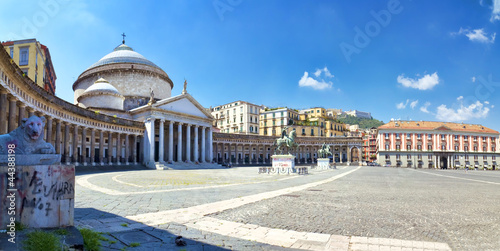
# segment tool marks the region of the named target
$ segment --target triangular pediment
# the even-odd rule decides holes
[[[154,104],[153,107],[160,109],[177,113],[186,114],[199,117],[208,119],[212,118],[211,114],[193,98],[188,94],[185,94],[177,96],[161,100]]]
[[[436,128],[434,128],[434,130],[445,131],[450,131],[452,130],[448,127],[443,125],[441,126],[440,126]]]

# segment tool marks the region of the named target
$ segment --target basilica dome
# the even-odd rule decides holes
[[[166,72],[142,55],[138,53],[124,43],[118,46],[110,53],[103,57],[84,71],[78,78],[73,85],[75,105],[79,103],[79,97],[85,93],[90,88],[89,93],[94,91],[93,87],[94,83],[103,84],[95,82],[102,78],[106,79],[116,91],[124,97],[122,110],[127,111],[143,105],[147,104],[150,98],[151,89],[154,91],[156,100],[159,100],[171,97],[171,91],[173,87],[173,83]]]

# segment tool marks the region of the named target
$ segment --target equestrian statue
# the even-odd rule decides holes
[[[318,158],[329,158],[327,157],[333,155],[331,151],[330,150],[330,146],[329,146],[325,143],[324,143],[321,148],[321,149],[318,150]]]
[[[288,154],[291,155],[291,153],[290,152],[298,147],[298,145],[295,141],[296,136],[296,132],[295,127],[287,136],[287,131],[288,127],[286,127],[282,130],[282,134],[281,137],[275,140],[273,146],[275,149],[274,154],[276,155],[277,151],[281,155],[283,151],[282,147],[285,146],[288,148]]]

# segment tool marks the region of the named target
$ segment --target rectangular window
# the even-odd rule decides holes
[[[12,47],[10,47],[10,55],[12,59],[14,56],[14,48]]]
[[[19,65],[28,65],[29,51],[29,47],[25,47],[27,48],[20,48],[19,63]]]
[[[492,160],[495,161],[496,160],[496,156],[492,156]]]
[[[385,133],[385,139],[389,139],[389,134],[387,133]],[[335,130],[338,130],[336,128],[336,124],[335,126]]]
[[[467,155],[465,155],[465,160],[468,161],[469,160],[469,156]]]
[[[385,156],[386,161],[387,160],[391,159],[390,158],[390,157],[387,153]]]
[[[396,145],[396,150],[400,150],[400,145]]]
[[[458,135],[454,135],[455,140],[458,140]]]
[[[468,136],[464,136],[464,141],[468,141]]]
[[[430,153],[428,156],[428,160],[432,160],[432,155]]]
[[[417,134],[417,139],[421,139],[421,135],[423,134]]]
[[[407,145],[407,150],[411,150],[411,145]]]
[[[474,160],[478,160],[478,155],[474,155]]]
[[[311,129],[311,136],[314,136],[314,129]]]
[[[422,150],[422,146],[421,145],[417,145],[417,150]]]
[[[422,160],[422,155],[420,153],[418,156],[418,160]]]
[[[385,146],[385,150],[389,150],[389,144],[386,144]]]
[[[485,161],[487,160],[487,156],[485,154],[483,157],[484,162]]]
[[[398,153],[396,156],[396,160],[400,160],[400,155]]]
[[[474,151],[477,151],[478,150],[477,146],[474,146]]]
[[[395,134],[396,138],[396,139],[400,139],[399,133],[397,133]]]
[[[455,151],[458,151],[459,150],[459,146],[457,144],[455,147]]]
[[[468,146],[465,146],[464,149],[464,151],[468,151]]]
[[[407,139],[410,139],[411,138],[411,134],[407,134]]]
[[[407,155],[407,158],[408,160],[411,159],[411,155]]]
[[[443,133],[441,136],[441,140],[445,140],[445,135]]]
[[[428,140],[432,140],[432,134],[428,134]]]
[[[474,141],[477,141],[477,136],[474,136]]]

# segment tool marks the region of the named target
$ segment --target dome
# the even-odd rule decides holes
[[[122,45],[117,46],[113,51],[102,58],[97,62],[92,65],[87,69],[90,69],[98,66],[116,63],[134,63],[148,65],[153,67],[160,68],[140,54],[136,52],[130,47],[124,44],[120,44]]]
[[[101,78],[96,81],[96,82],[85,90],[82,95],[85,95],[93,93],[100,93],[113,94],[121,96],[121,95],[117,89],[106,80],[102,78]]]

